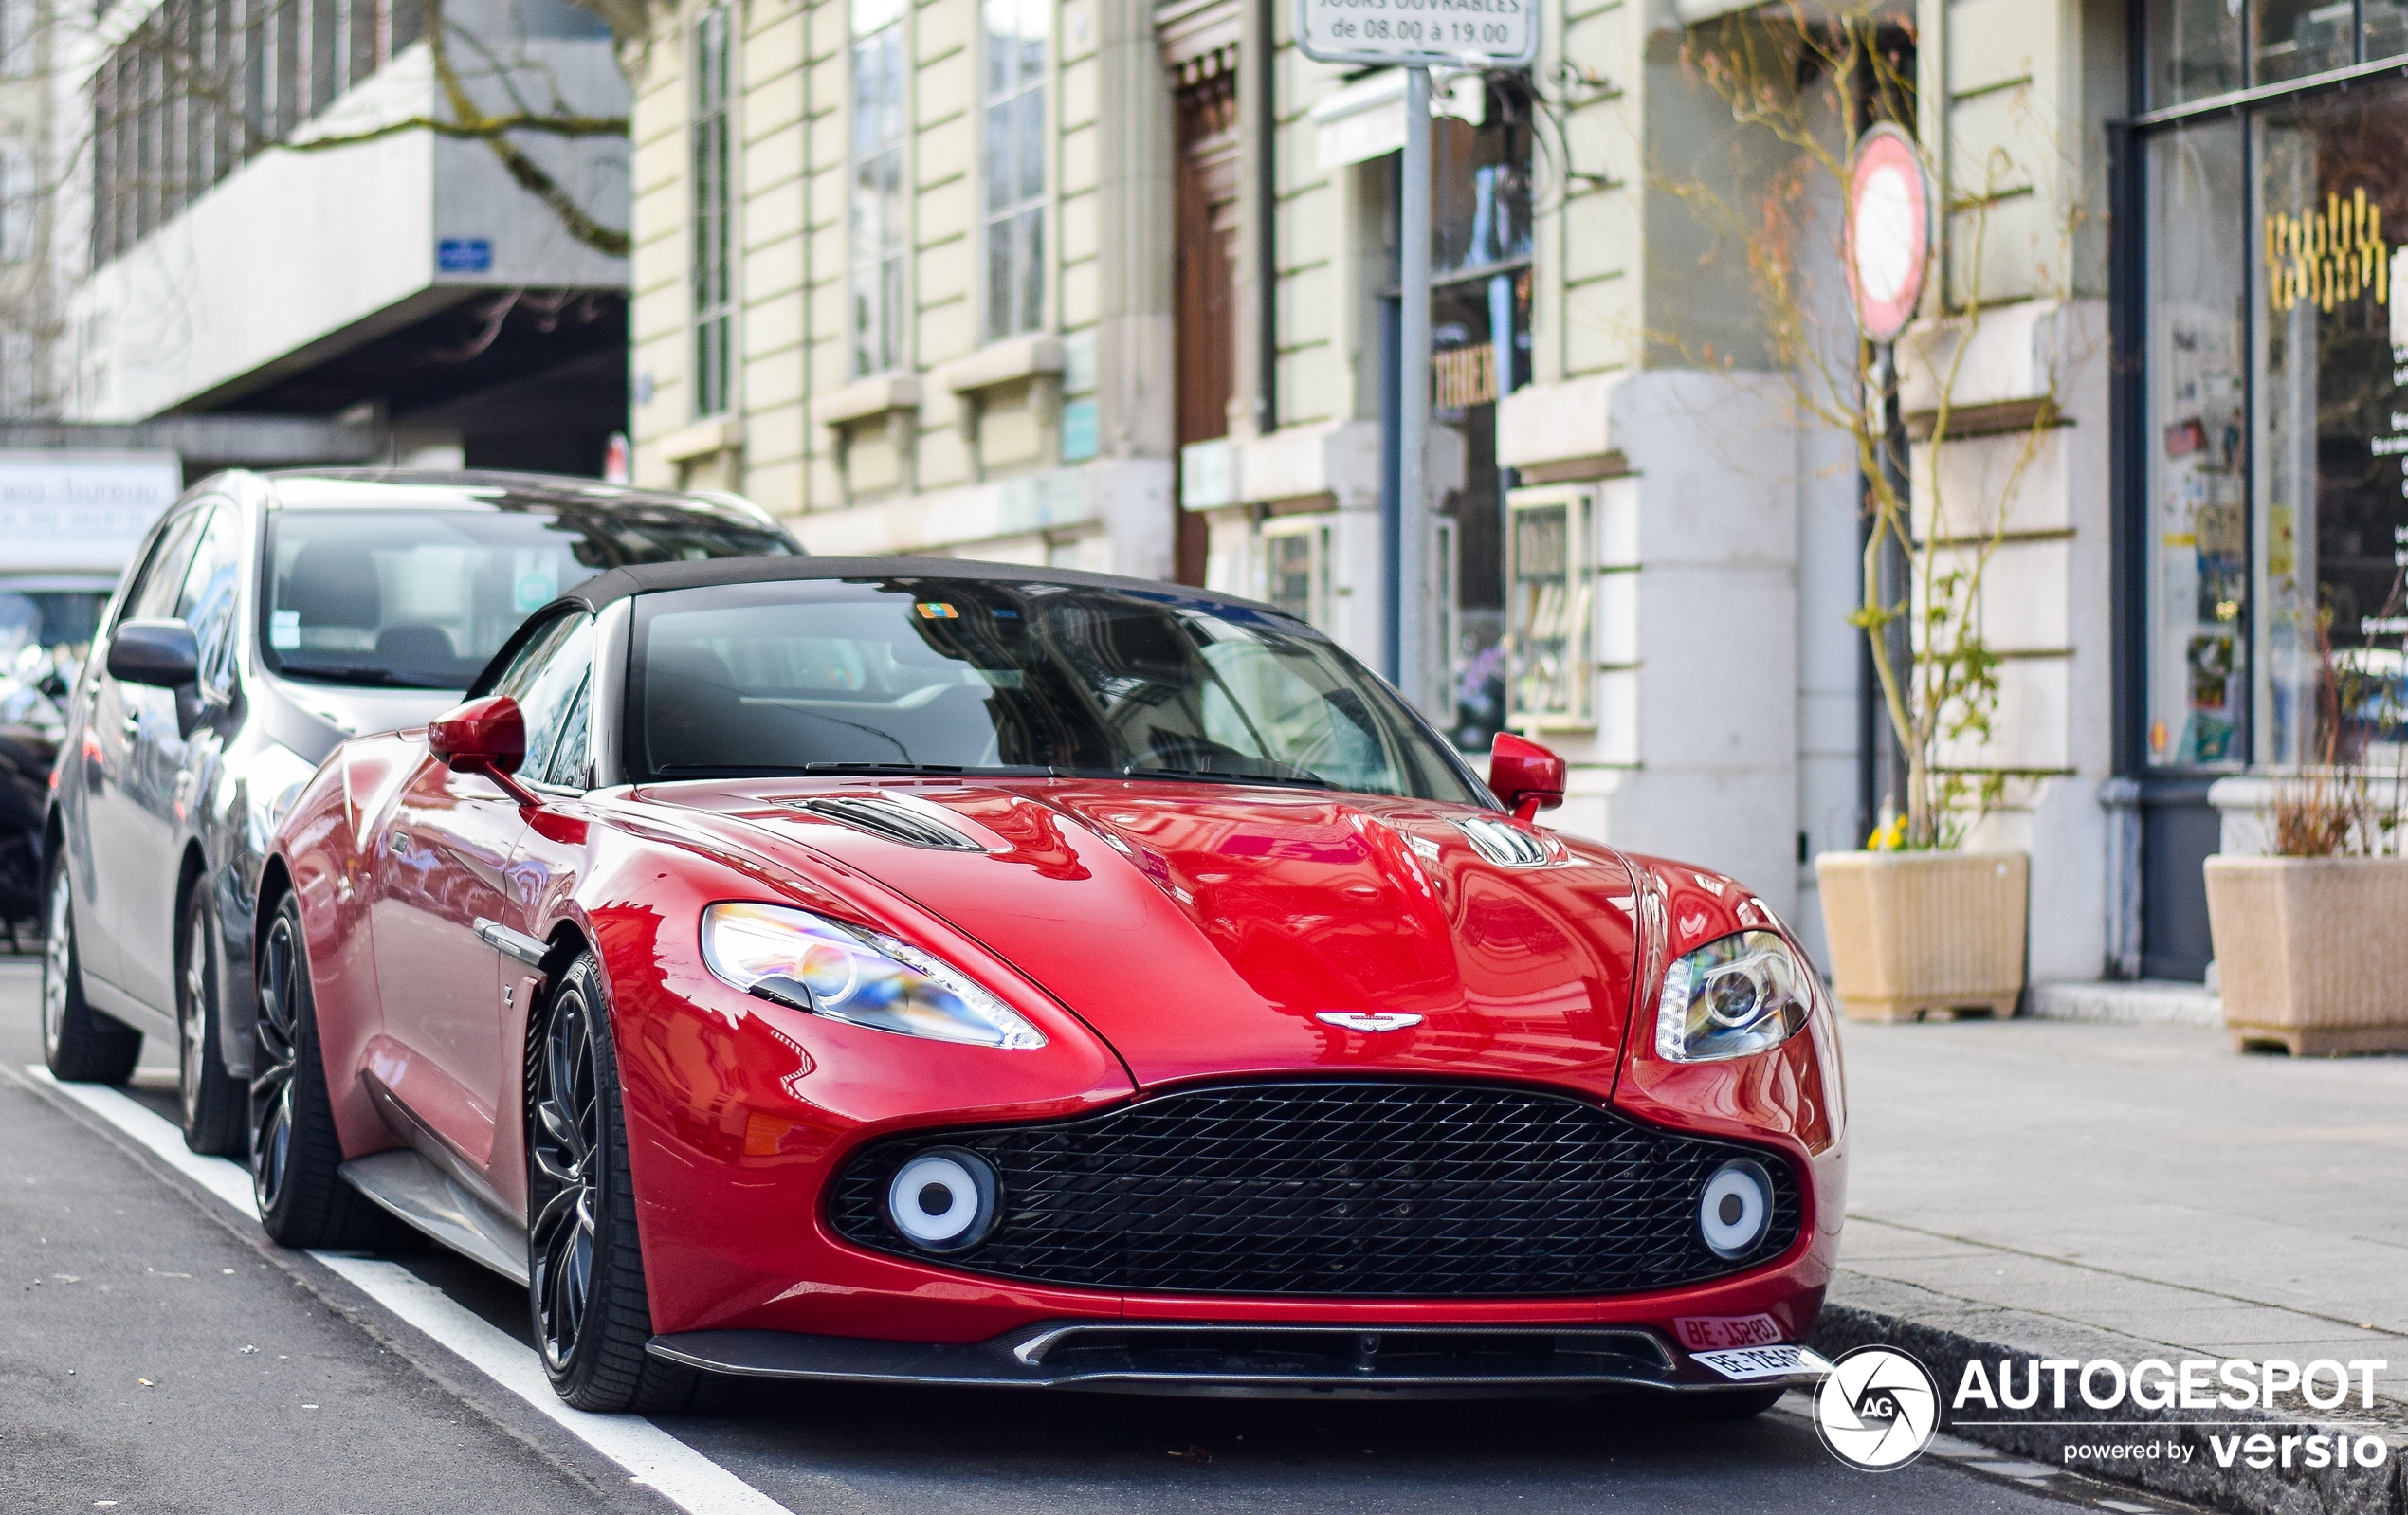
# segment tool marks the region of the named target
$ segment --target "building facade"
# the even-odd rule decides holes
[[[1469,753],[1508,727],[1540,736],[1572,759],[1565,828],[1733,870],[1818,939],[1813,855],[1860,845],[1882,810],[1879,714],[1857,630],[1865,498],[1855,445],[1803,400],[1801,365],[1766,326],[1743,227],[1716,222],[1700,202],[1797,216],[1793,272],[1828,359],[1855,372],[1833,192],[1812,189],[1700,74],[1702,36],[1795,37],[1799,11],[1723,0],[1556,0],[1532,70],[1436,80],[1431,456],[1432,583],[1396,583],[1399,75],[1315,64],[1294,50],[1291,5],[1248,0],[758,0],[663,10],[624,52],[638,88],[633,412],[640,480],[744,490],[825,553],[914,551],[1178,576],[1277,602],[1393,674],[1404,638],[1425,638],[1432,686],[1405,691]],[[1934,501],[1986,501],[1979,629],[1996,660],[1999,704],[1986,743],[1955,742],[1942,759],[1996,791],[1970,841],[2033,855],[2032,979],[2200,976],[2209,964],[2199,858],[2244,837],[2250,776],[2306,757],[2319,617],[2378,694],[2399,684],[2402,420],[2386,408],[2408,365],[2390,291],[2408,184],[2383,164],[2408,27],[2389,0],[2305,9],[2266,0],[1903,0],[1874,11],[1938,189],[1938,271],[1898,356],[1919,531],[1971,552]],[[2345,740],[2397,740],[2373,694],[2347,711]],[[1816,87],[1811,59],[1793,47],[1786,87]]]
[[[47,0],[0,0],[0,419],[25,419],[56,414],[60,387],[55,362],[63,321],[64,290],[52,246],[52,196],[47,191],[58,157],[56,126],[61,101],[54,60],[57,46]]]
[[[627,263],[622,246],[629,212],[627,88],[604,21],[564,0],[456,0],[437,9],[399,0],[135,0],[109,9],[72,49],[76,165],[51,205],[55,246],[73,248],[78,271],[63,315],[67,416],[108,423],[171,415],[316,415],[390,429],[392,461],[597,473],[625,415]],[[520,118],[575,124],[576,129],[443,136],[406,123]]]

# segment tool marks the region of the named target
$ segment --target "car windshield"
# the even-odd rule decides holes
[[[614,510],[407,511],[284,509],[269,514],[266,543],[269,593],[264,595],[263,652],[269,668],[289,677],[358,684],[464,689],[528,614],[599,572],[628,564],[792,553],[784,536],[702,513],[655,506]]]
[[[686,590],[646,595],[637,601],[634,699],[641,733],[629,751],[651,777],[903,772],[1103,775],[1316,787],[1479,804],[1463,770],[1386,686],[1309,628],[1281,615],[1161,592],[966,579],[913,578],[882,581],[807,581]]]

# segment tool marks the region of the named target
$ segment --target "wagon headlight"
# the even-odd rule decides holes
[[[715,976],[757,996],[850,1024],[943,1041],[1013,1050],[1042,1048],[1047,1039],[1034,1026],[951,965],[895,938],[794,908],[753,904],[721,904],[709,906],[702,915],[702,944],[705,963]]]
[[[266,741],[250,758],[243,772],[246,807],[246,840],[253,855],[264,857],[269,849],[279,825],[316,771],[316,765],[280,742]]]
[[[1808,1024],[1811,972],[1782,937],[1772,931],[1740,931],[1704,945],[1675,961],[1665,977],[1654,1040],[1658,1055],[1673,1062],[1702,1062],[1747,1055],[1776,1047]]]

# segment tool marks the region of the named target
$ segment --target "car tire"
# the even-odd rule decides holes
[[[52,866],[45,920],[44,974],[42,993],[42,1028],[45,1061],[52,1075],[59,1080],[120,1085],[130,1078],[138,1060],[142,1039],[139,1032],[92,1009],[84,997],[75,930],[71,884],[64,855]]]
[[[536,1341],[551,1384],[566,1403],[590,1412],[656,1415],[687,1409],[704,1379],[698,1371],[648,1355],[652,1331],[605,977],[590,950],[568,968],[538,1018],[529,1047],[527,1137],[529,1192],[529,1301]]]
[[[333,1115],[316,1020],[299,899],[289,892],[282,898],[259,941],[259,1009],[249,1104],[254,1195],[266,1234],[285,1248],[369,1251],[393,1250],[414,1243],[415,1235],[339,1176],[343,1156]]]
[[[208,904],[205,881],[195,881],[186,911],[177,972],[180,1111],[185,1143],[192,1151],[210,1156],[246,1153],[249,1134],[246,1093],[228,1071],[223,1055],[222,1024],[217,987],[217,943],[214,916]]]

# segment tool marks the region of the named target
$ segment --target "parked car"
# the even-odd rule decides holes
[[[58,1077],[116,1083],[129,1077],[146,1034],[179,1046],[185,1140],[198,1152],[244,1152],[254,1041],[251,932],[258,873],[277,820],[322,758],[348,736],[422,723],[450,705],[525,616],[593,575],[630,563],[799,552],[791,538],[757,508],[569,480],[507,474],[343,470],[214,476],[192,489],[153,527],[116,597],[68,704],[64,754],[46,815],[44,1048]]]
[[[1775,914],[1735,880],[1559,835],[1533,823],[1565,785],[1560,758],[1502,736],[1486,784],[1395,693],[1312,629],[1268,607],[1195,589],[1053,570],[904,557],[638,566],[596,576],[520,629],[455,709],[427,728],[346,742],[292,805],[261,885],[255,1192],[267,1234],[288,1246],[374,1250],[407,1223],[524,1285],[543,1365],[567,1402],[592,1411],[675,1409],[706,1373],[834,1379],[1281,1393],[1633,1390],[1724,1414],[1752,1414],[1816,1374],[1809,1341],[1841,1225],[1844,1109],[1832,1013],[1815,971]]]
[[[0,574],[0,937],[12,937],[16,923],[38,919],[43,885],[43,818],[47,806],[48,778],[64,727],[64,705],[114,586],[113,577],[79,574]]]

